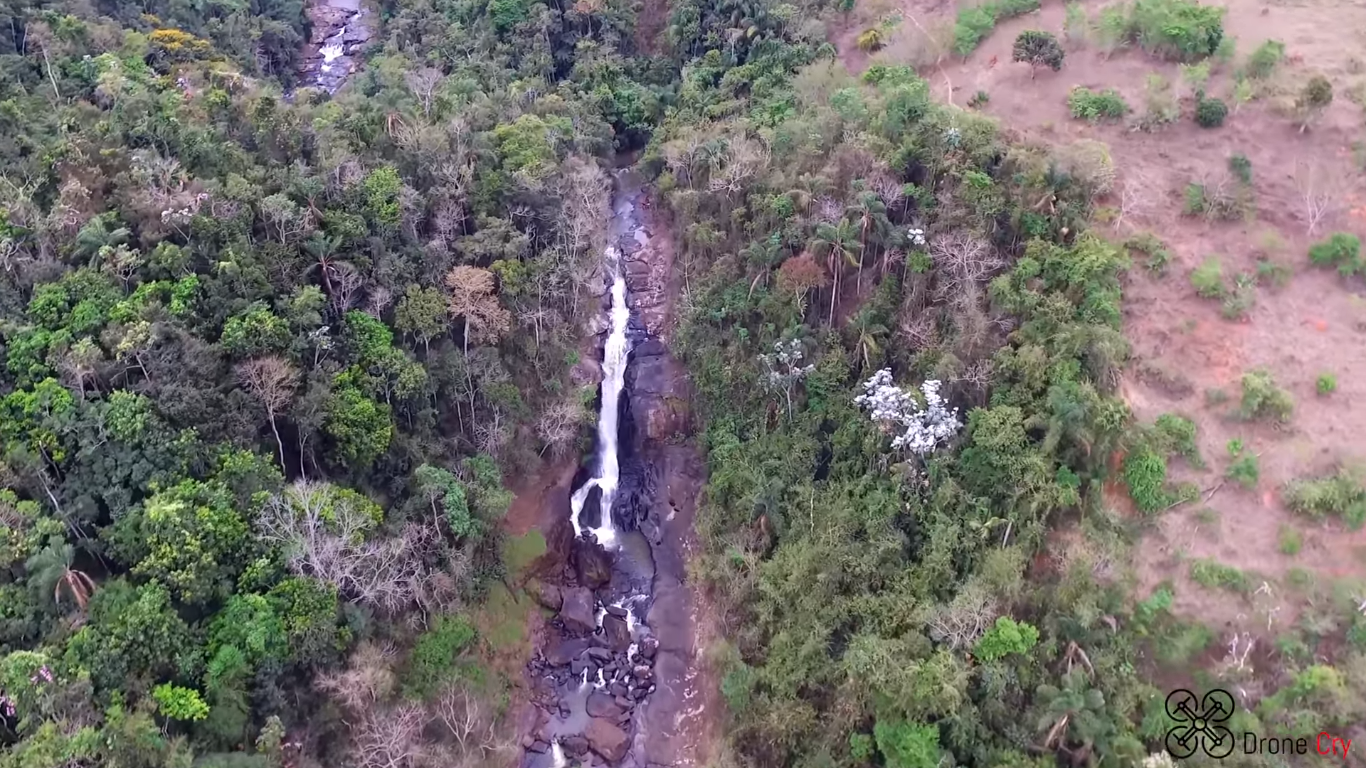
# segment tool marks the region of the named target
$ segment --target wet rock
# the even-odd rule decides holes
[[[631,707],[622,707],[620,701],[616,701],[613,697],[600,691],[595,691],[589,694],[586,704],[586,708],[589,716],[596,717],[614,718]]]
[[[612,575],[611,557],[601,546],[581,540],[575,542],[574,556],[576,577],[579,584],[589,590],[595,590],[609,583]],[[588,496],[601,496],[596,487]]]
[[[521,741],[521,745],[525,748],[529,749],[536,741],[533,736],[529,734],[524,736]]]
[[[544,754],[549,748],[549,744],[543,741],[537,740],[525,748],[530,752],[540,754]]]
[[[638,701],[646,697],[653,688],[649,689],[642,688],[638,688],[631,690],[629,697]]]
[[[628,649],[632,641],[631,635],[626,621],[622,618],[609,614],[603,618],[603,629],[610,648],[614,651],[620,653]]]
[[[558,642],[553,643],[546,654],[546,662],[553,666],[562,666],[570,664],[572,660],[579,656],[588,648],[588,640],[582,639],[560,638]]]
[[[590,634],[596,627],[596,621],[594,607],[594,600],[591,590],[582,587],[562,589],[563,599],[562,606],[559,613],[559,617],[567,631],[572,634],[579,635]]]
[[[607,648],[592,647],[587,649],[587,655],[589,658],[596,659],[600,661],[610,661],[612,657],[611,653]]]
[[[642,681],[647,681],[652,678],[653,674],[651,667],[643,665],[638,665],[632,669],[633,676]]]
[[[565,737],[560,740],[561,745],[566,754],[573,757],[580,758],[587,754],[590,747],[588,739],[583,735],[577,734]]]
[[[658,649],[658,639],[652,636],[649,636],[642,639],[639,645],[639,653],[642,658],[647,659],[653,659]]]
[[[601,365],[597,360],[590,357],[581,357],[577,363],[570,370],[571,381],[578,386],[595,386],[600,384],[603,378],[603,373]]]
[[[626,608],[614,605],[607,605],[603,607],[607,614],[623,619],[627,618],[628,612]]]
[[[583,672],[587,670],[589,665],[587,661],[581,658],[575,658],[570,663],[570,669],[571,675],[578,677],[582,676]]]
[[[538,580],[529,585],[529,590],[535,601],[542,606],[552,611],[558,611],[562,605],[563,599],[560,589],[557,585],[544,583]]]
[[[616,705],[624,710],[629,710],[634,706],[634,702],[626,697],[615,697],[613,700]]]
[[[626,685],[618,682],[613,682],[608,689],[614,696],[625,696],[630,692]]]
[[[610,762],[620,761],[625,755],[629,745],[629,737],[619,726],[605,719],[599,718],[591,718],[584,734],[591,749]]]
[[[587,318],[584,323],[584,336],[597,336],[607,332],[611,326],[608,316],[604,313],[594,313]]]

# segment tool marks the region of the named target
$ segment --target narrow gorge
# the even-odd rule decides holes
[[[523,743],[527,768],[565,766],[574,758],[585,764],[639,766],[688,764],[692,747],[684,720],[698,715],[693,604],[684,574],[701,471],[695,452],[674,439],[686,430],[686,379],[664,345],[671,306],[671,259],[667,242],[655,232],[646,196],[630,170],[616,173],[609,243],[603,257],[601,283],[607,328],[602,335],[602,377],[595,447],[589,462],[574,476],[567,504],[557,499],[559,536],[552,532],[552,556],[560,559],[536,590],[538,602],[555,613],[546,624],[528,671],[537,711]]]

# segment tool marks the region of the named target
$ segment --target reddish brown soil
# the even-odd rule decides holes
[[[1289,56],[1263,98],[1242,105],[1219,129],[1196,127],[1187,102],[1182,120],[1155,133],[1133,131],[1123,124],[1093,125],[1070,118],[1066,100],[1071,87],[1117,88],[1137,113],[1145,108],[1145,81],[1152,72],[1178,83],[1179,69],[1135,49],[1106,58],[1092,48],[1069,49],[1063,70],[1030,76],[1029,66],[1010,63],[1012,40],[1024,29],[1043,29],[1063,37],[1064,5],[1047,1],[1040,12],[1002,23],[965,62],[955,57],[923,70],[938,98],[962,106],[979,90],[991,97],[981,110],[1030,141],[1057,146],[1088,138],[1108,145],[1118,177],[1115,194],[1099,203],[1124,216],[1111,233],[1118,240],[1143,229],[1159,235],[1173,255],[1164,277],[1135,266],[1126,287],[1125,329],[1135,353],[1120,390],[1140,420],[1150,421],[1162,413],[1179,413],[1196,420],[1206,471],[1175,465],[1173,479],[1193,481],[1208,493],[1159,517],[1133,555],[1140,596],[1164,581],[1176,582],[1177,610],[1216,625],[1274,635],[1292,621],[1304,601],[1283,583],[1290,568],[1304,569],[1321,584],[1366,578],[1366,533],[1295,517],[1280,502],[1280,489],[1289,480],[1325,472],[1337,461],[1366,457],[1358,435],[1366,429],[1365,283],[1311,267],[1305,254],[1310,243],[1338,230],[1366,237],[1363,178],[1351,144],[1364,138],[1362,111],[1348,94],[1366,84],[1366,7],[1332,0],[1269,4],[1256,0],[1229,0],[1226,32],[1238,38],[1238,62],[1269,37],[1284,41]],[[1218,301],[1199,298],[1188,282],[1190,271],[1212,254],[1221,258],[1227,283],[1263,256],[1292,267],[1295,274],[1286,288],[1258,287],[1256,305],[1242,322],[1223,319]],[[1181,215],[1186,184],[1225,175],[1229,155],[1243,153],[1252,163],[1257,210],[1247,221],[1213,223]],[[1265,367],[1296,400],[1295,416],[1284,428],[1234,419],[1241,375]],[[1209,558],[1241,569],[1268,588],[1248,599],[1203,589],[1186,577],[1192,558]],[[1314,128],[1302,134],[1283,111],[1284,102],[1315,72],[1332,80],[1337,98]],[[1313,167],[1336,185],[1332,212],[1309,234],[1299,181]],[[1255,490],[1220,481],[1229,462],[1225,445],[1236,437],[1259,455],[1261,478]],[[922,38],[952,18],[953,9],[932,1],[905,3],[901,35]],[[874,60],[899,61],[888,52],[870,57],[854,49],[853,40],[871,21],[867,16],[835,31],[842,62],[857,72]],[[1297,556],[1281,554],[1280,537],[1285,530],[1299,530],[1305,544]],[[1227,68],[1215,73],[1206,90],[1232,104]],[[894,40],[888,51],[925,62],[921,43]],[[1325,398],[1315,394],[1315,380],[1322,372],[1336,375],[1338,390]],[[1208,405],[1205,392],[1224,389],[1230,402]],[[1127,183],[1133,193],[1126,203],[1120,193]]]

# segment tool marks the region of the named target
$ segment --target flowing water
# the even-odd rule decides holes
[[[599,526],[589,530],[595,540],[610,552],[618,547],[617,536],[611,512],[620,479],[619,448],[619,420],[622,391],[624,387],[630,349],[630,341],[627,331],[631,316],[626,297],[626,282],[621,267],[621,255],[617,248],[609,245],[606,250],[604,267],[611,281],[610,333],[604,345],[601,396],[594,475],[571,496],[571,520],[576,538],[585,535],[580,517],[589,494],[595,486],[601,493]]]

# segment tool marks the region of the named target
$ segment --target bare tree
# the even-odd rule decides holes
[[[983,283],[998,270],[1006,266],[1006,260],[987,243],[974,235],[960,230],[938,236],[933,239],[930,249],[937,269],[938,289],[936,299],[940,301],[958,301],[959,297]]]
[[[948,643],[955,651],[973,646],[982,636],[999,615],[996,602],[980,585],[969,584],[949,604],[933,607],[925,617],[931,636],[937,640]]]
[[[282,471],[287,475],[283,445],[275,417],[291,403],[298,381],[298,371],[289,363],[276,355],[242,362],[236,369],[236,375],[239,382],[264,408],[276,442]]]
[[[1313,235],[1321,224],[1335,216],[1341,205],[1343,197],[1343,183],[1340,174],[1316,164],[1296,162],[1294,176],[1301,213],[1308,235]]]
[[[1119,184],[1119,210],[1114,223],[1114,228],[1119,229],[1127,219],[1142,221],[1151,210],[1157,189],[1151,178],[1141,170],[1132,169],[1125,172]]]
[[[555,456],[559,456],[572,442],[584,417],[584,410],[578,398],[572,395],[554,402],[544,410],[536,426],[537,434],[544,444],[542,454],[548,449]]]
[[[438,69],[428,67],[405,73],[404,79],[407,86],[422,107],[424,117],[430,119],[431,113],[435,99],[435,94],[443,79],[442,72]]]
[[[379,518],[358,494],[340,492],[328,483],[296,482],[269,500],[256,522],[261,539],[281,546],[290,569],[335,585],[348,598],[395,614],[415,603],[426,609],[434,600],[427,583],[432,571],[425,563],[439,561],[443,545],[440,532],[429,522],[408,522],[397,537],[371,538]]]
[[[415,768],[424,764],[426,750],[422,740],[422,731],[430,718],[420,704],[405,703],[385,709],[367,711],[353,728],[351,732],[359,768]]]
[[[358,269],[348,262],[338,261],[332,263],[330,273],[330,298],[334,312],[339,316],[344,315],[355,303],[357,294],[364,285],[365,279]]]
[[[365,640],[356,649],[344,669],[320,674],[314,683],[319,689],[331,695],[349,711],[360,712],[377,707],[393,693],[396,685],[396,678],[391,665],[397,656],[395,648],[389,645],[381,645]]]

